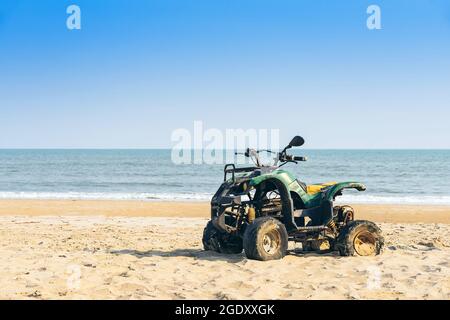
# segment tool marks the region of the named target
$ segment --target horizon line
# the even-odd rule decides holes
[[[132,147],[134,148],[126,147],[12,147],[6,148],[0,147],[0,150],[171,150],[174,148],[150,147]],[[450,146],[449,148],[297,148],[293,150],[359,150],[363,151],[378,150],[388,150],[392,151],[399,150],[399,151],[404,150],[404,151],[411,150],[425,151],[440,150],[450,150]],[[190,148],[186,150],[194,151],[198,150],[200,151],[215,150],[213,149],[198,149]],[[220,151],[227,151],[244,150],[246,149],[214,149]]]

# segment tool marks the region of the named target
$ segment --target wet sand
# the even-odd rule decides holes
[[[119,216],[123,217],[127,216],[132,217],[191,217],[208,218],[210,214],[209,202],[181,202],[135,201],[115,201],[95,200],[91,201],[83,200],[0,200],[0,216],[7,215],[44,216],[50,215],[73,216],[103,216],[112,217]],[[450,206],[386,205],[365,205],[357,204],[352,206],[356,209],[356,219],[365,219],[378,222],[407,223],[450,223]]]

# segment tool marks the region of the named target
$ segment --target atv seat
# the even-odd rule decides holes
[[[306,188],[306,192],[311,195],[317,194],[318,193],[323,189],[330,186],[337,184],[337,182],[326,182],[328,183],[317,184],[307,185]]]
[[[323,189],[330,186],[337,184],[337,182],[330,182],[319,184],[306,185],[305,183],[297,179],[297,181],[300,186],[306,193],[310,195],[314,195],[318,193]]]

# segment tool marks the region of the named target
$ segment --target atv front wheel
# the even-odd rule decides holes
[[[381,253],[384,243],[384,239],[381,234],[381,230],[375,223],[364,220],[358,220],[349,222],[340,233],[338,237],[336,245],[341,256],[352,256],[356,255],[361,256],[373,256]]]
[[[250,259],[260,260],[262,261],[279,259],[283,258],[286,254],[288,246],[288,235],[285,227],[281,222],[274,218],[268,217],[261,217],[256,219],[249,225],[247,227],[244,234],[244,242],[243,240],[245,255]]]
[[[242,239],[236,236],[230,235],[220,231],[213,225],[212,221],[209,221],[204,229],[203,234],[202,242],[205,250],[215,251],[220,253],[229,254],[238,254],[242,252],[243,248]]]

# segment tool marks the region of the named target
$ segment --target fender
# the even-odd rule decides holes
[[[287,189],[289,189],[289,185],[294,181],[296,180],[294,176],[289,172],[281,169],[277,169],[273,171],[272,172],[263,174],[259,176],[253,178],[249,181],[250,186],[255,186],[260,184],[260,183],[269,179],[275,179],[279,181],[285,185]]]
[[[287,231],[289,232],[297,229],[297,226],[295,222],[293,213],[294,211],[294,207],[289,188],[289,183],[296,180],[286,171],[278,170],[283,171],[275,174],[268,174],[254,178],[250,180],[250,185],[255,187],[263,182],[268,182],[273,183],[280,193],[280,197],[282,202],[282,208],[283,222],[285,225]]]
[[[341,182],[343,183],[338,183],[328,188],[327,189],[325,195],[325,199],[332,201],[334,201],[335,197],[341,195],[343,189],[355,189],[359,191],[365,191],[366,189],[365,185],[361,183],[357,182]]]

